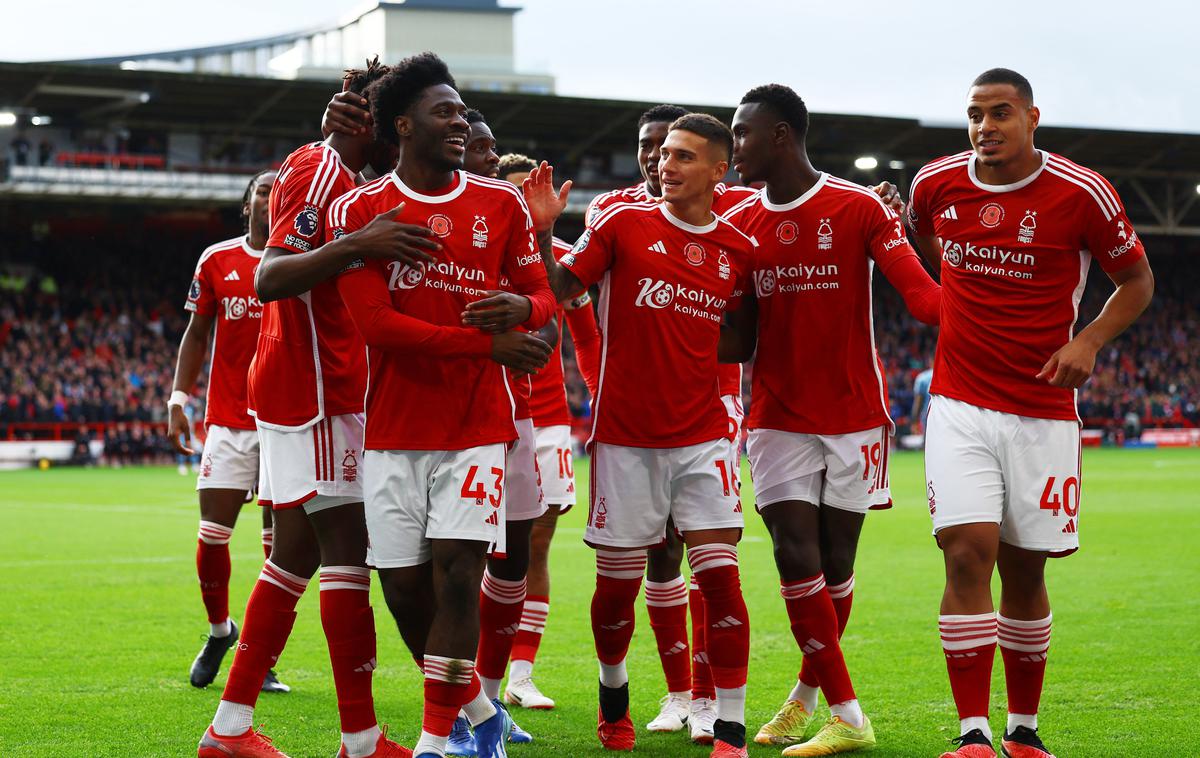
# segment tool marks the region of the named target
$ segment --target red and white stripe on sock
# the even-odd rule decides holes
[[[691,688],[691,664],[689,652],[687,623],[688,583],[681,575],[666,582],[645,581],[645,596],[649,620],[654,635],[668,690],[672,693],[689,693]]]
[[[485,694],[489,699],[498,697],[500,682],[503,678],[519,627],[527,590],[527,579],[513,580],[499,579],[485,569],[481,584],[479,606],[480,628],[479,642],[475,665]]]
[[[736,545],[714,543],[687,548],[687,556],[690,568],[704,598],[706,649],[713,680],[717,704],[717,719],[744,724],[745,690],[749,652],[750,630],[748,614],[741,590]]]
[[[939,630],[953,696],[959,717],[962,734],[979,727],[990,740],[991,732],[987,722],[992,667],[998,638],[996,612],[981,614],[939,615]]]
[[[608,687],[620,687],[628,681],[625,662],[635,625],[635,603],[646,567],[647,555],[646,550],[622,551],[596,549],[596,586],[590,610],[593,635],[600,666],[601,683]]]
[[[1011,619],[997,613],[998,642],[1004,663],[1008,703],[1008,731],[1022,725],[1033,729],[1037,729],[1037,716],[1044,679],[1052,626],[1052,614],[1041,619],[1031,620]]]
[[[473,681],[477,687],[474,661],[426,654],[423,659],[424,681],[424,705],[421,735],[414,749],[414,755],[428,752],[444,756],[447,739],[460,709],[475,696]]]
[[[215,522],[200,520],[199,525],[196,559],[197,572],[202,598],[210,625],[210,634],[217,637],[225,637],[230,633],[228,599],[228,590],[231,573],[230,551],[228,546],[233,532],[233,528]]]
[[[370,604],[371,570],[363,566],[321,566],[319,580],[321,621],[328,644],[344,743],[349,752],[356,753],[369,745],[368,755],[374,748],[373,731],[377,724],[373,703],[372,678],[376,664],[376,638],[373,613]]]
[[[513,644],[510,675],[513,679],[521,679],[531,676],[533,667],[548,618],[550,607],[548,596],[527,595],[523,607],[518,631]]]

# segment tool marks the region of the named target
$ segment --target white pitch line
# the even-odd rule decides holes
[[[119,558],[121,557],[101,558],[44,559],[21,561],[0,561],[0,569],[9,568],[31,568],[49,566],[106,565],[121,565],[162,564],[180,562],[192,563],[195,556],[187,553],[176,556],[138,557]],[[238,554],[231,556],[234,560],[245,561],[263,557],[261,551],[256,553]]]

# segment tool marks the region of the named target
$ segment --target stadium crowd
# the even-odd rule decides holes
[[[170,390],[177,347],[186,322],[182,304],[196,256],[211,241],[204,237],[174,236],[168,239],[28,239],[8,245],[0,265],[0,438],[31,436],[28,427],[8,427],[14,423],[97,423],[106,425],[106,435],[128,462],[158,457],[168,452],[160,428]],[[1160,257],[1154,261],[1158,282],[1156,298],[1146,316],[1100,353],[1095,375],[1079,392],[1080,413],[1089,424],[1116,431],[1135,415],[1140,426],[1194,426],[1200,423],[1200,317],[1188,305],[1188,295],[1200,288],[1200,274],[1183,253]],[[877,346],[885,367],[892,416],[903,432],[910,428],[914,376],[931,364],[937,334],[908,315],[898,294],[884,281],[876,280]],[[567,341],[565,359],[569,406],[577,419],[588,416],[588,395]],[[1098,314],[1112,286],[1100,272],[1093,272],[1079,313],[1084,324]],[[138,266],[117,266],[121,260],[138,260]],[[203,398],[205,383],[203,376],[196,394]],[[201,403],[195,417],[204,417]]]

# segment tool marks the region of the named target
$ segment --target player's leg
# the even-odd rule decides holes
[[[547,511],[533,522],[530,539],[530,558],[527,576],[527,592],[517,633],[513,643],[508,682],[505,693],[505,701],[511,705],[539,709],[552,709],[555,705],[553,700],[542,693],[533,682],[534,664],[548,618],[550,606],[550,579],[548,562],[549,552],[561,507],[554,504],[548,504]],[[543,472],[546,470],[539,456],[539,464]]]
[[[200,518],[196,556],[196,564],[201,596],[209,623],[209,634],[201,650],[192,663],[189,679],[193,687],[206,687],[215,679],[225,654],[237,640],[234,623],[229,614],[229,584],[231,569],[229,544],[245,495],[243,490],[204,488],[199,490]]]
[[[476,661],[476,670],[482,685],[484,696],[499,708],[504,709],[499,697],[500,687],[513,647],[516,634],[523,614],[527,588],[526,578],[530,559],[531,533],[535,518],[511,520],[505,523],[506,541],[504,556],[490,555],[487,560],[479,598],[480,635]],[[523,743],[532,741],[532,735],[512,721],[509,738],[511,742]],[[510,479],[506,498],[518,497],[523,487],[513,487]],[[514,463],[511,451],[508,462],[510,466]]]
[[[593,446],[591,466],[591,494],[585,542],[596,549],[596,584],[591,606],[591,624],[600,670],[598,728],[597,734],[603,746],[611,750],[632,750],[636,739],[629,713],[629,682],[626,660],[635,625],[635,603],[646,569],[646,547],[661,542],[670,514],[669,464],[664,450],[625,447],[598,443]]]
[[[671,521],[667,528],[664,543],[648,550],[645,596],[650,626],[654,634],[660,661],[666,682],[667,693],[661,700],[659,713],[646,727],[649,731],[672,732],[682,730],[689,719],[691,696],[691,660],[687,627],[688,587],[680,569],[683,561],[684,546]]]
[[[274,522],[272,516],[273,512],[271,508],[260,503],[261,517],[262,526],[261,533],[261,542],[264,553],[264,557],[269,558],[274,539]]]
[[[746,756],[745,697],[750,635],[749,619],[741,588],[736,548],[744,525],[738,488],[728,469],[731,461],[730,440],[720,440],[669,450],[671,511],[675,522],[683,533],[689,566],[703,596],[705,608],[705,646],[714,683],[717,717],[713,725],[713,756]]]
[[[998,639],[1004,665],[1008,704],[1008,713],[1003,748],[1013,758],[1040,758],[1048,753],[1037,734],[1038,726],[1037,714],[1042,691],[1051,632],[1052,618],[1044,576],[1047,552],[1024,549],[1001,542],[998,554],[997,567],[1002,581],[1000,607],[998,618]]]

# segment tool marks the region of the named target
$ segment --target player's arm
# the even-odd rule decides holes
[[[923,235],[914,232],[911,236],[914,244],[914,248],[920,253],[922,257],[930,266],[933,270],[935,274],[940,272],[940,263],[942,256],[942,251],[940,239],[935,235]]]
[[[572,183],[569,179],[556,191],[553,186],[553,168],[544,161],[523,181],[522,190],[534,224],[539,250],[546,272],[550,288],[558,302],[563,302],[579,295],[587,288],[572,271],[558,262],[553,252],[553,224],[565,207]]]
[[[1143,256],[1133,264],[1121,269],[1107,272],[1116,287],[1099,315],[1067,344],[1053,354],[1036,377],[1059,387],[1078,388],[1089,378],[1094,368],[1096,356],[1100,348],[1122,332],[1136,320],[1150,303],[1154,290],[1154,277],[1147,259]]]
[[[722,325],[718,345],[718,360],[722,363],[743,363],[751,359],[756,351],[757,339],[758,310],[756,296],[751,292],[746,292],[741,299],[741,306],[734,310],[726,310],[725,320]]]
[[[556,317],[552,317],[545,325],[535,332],[536,335],[550,346],[552,350],[557,346],[560,338],[560,329]]]
[[[583,295],[567,304],[564,315],[574,343],[576,363],[590,394],[595,397],[598,385],[600,342],[600,337],[593,309],[587,296]]]
[[[185,399],[176,393],[189,396],[199,376],[208,347],[213,325],[216,317],[214,313],[193,312],[180,342],[171,398],[168,404],[168,436],[175,451],[191,456],[195,452],[191,447],[191,426],[184,411],[184,403],[174,401]]]
[[[401,204],[395,208],[379,215],[369,223],[354,232],[332,240],[307,253],[276,246],[268,246],[256,273],[255,288],[260,301],[268,302],[302,294],[341,271],[356,260],[371,259],[396,260],[414,267],[437,260],[429,252],[441,250],[441,245],[432,239],[432,231],[426,227],[395,221],[396,217],[405,204]],[[280,213],[280,223],[291,223],[291,214]]]
[[[450,358],[490,358],[501,364],[531,374],[544,366],[553,348],[534,335],[515,331],[489,335],[473,328],[438,326],[399,312],[393,308],[383,273],[374,266],[359,264],[357,268],[338,277],[337,286],[353,322],[368,346],[376,349]]]
[[[910,313],[923,323],[934,326],[940,325],[941,287],[931,279],[910,244],[903,224],[895,214],[882,210],[872,203],[867,216],[870,224],[867,245],[869,254],[889,281],[901,294]]]
[[[914,399],[910,415],[912,422],[913,429],[920,427],[921,412],[924,402],[924,393],[917,390],[914,394]]]
[[[930,199],[927,184],[918,181],[912,189],[908,203],[902,216],[909,231],[909,236],[916,250],[930,266],[935,276],[939,275],[942,256],[941,243],[936,234],[930,212]]]

